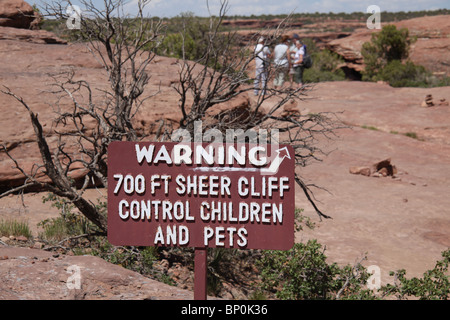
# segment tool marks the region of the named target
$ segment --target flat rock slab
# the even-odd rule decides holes
[[[98,257],[92,256],[78,256],[60,255],[41,250],[17,247],[5,247],[0,245],[0,300],[14,300],[18,299],[35,300],[85,299],[92,300],[141,300],[145,299],[156,300],[162,299],[189,300],[194,299],[191,291],[179,289],[145,277],[137,273],[116,265],[111,264]]]

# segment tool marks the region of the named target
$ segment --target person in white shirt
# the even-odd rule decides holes
[[[291,85],[291,87],[294,82],[294,76],[295,72],[292,63],[294,60],[296,51],[297,51],[296,41],[301,39],[297,33],[294,33],[291,39],[290,43],[289,52],[290,50],[291,64],[289,70],[289,80]]]
[[[296,40],[296,44],[297,50],[294,57],[293,61],[294,75],[294,82],[297,83],[299,89],[303,84],[303,58],[306,52],[305,53],[305,48],[303,44],[300,40]]]
[[[276,69],[275,72],[274,86],[276,90],[277,89],[283,86],[287,72],[288,72],[290,63],[290,53],[288,45],[289,43],[289,36],[283,35],[281,41],[282,42],[275,46],[274,51],[274,64]]]
[[[260,37],[257,44],[255,48],[255,70],[254,89],[254,93],[257,97],[258,94],[260,89],[263,96],[265,93],[267,78],[268,71],[267,69],[270,62],[271,54],[270,50],[264,43],[265,39],[262,37]]]

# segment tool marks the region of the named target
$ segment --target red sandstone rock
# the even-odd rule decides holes
[[[0,3],[0,27],[2,26],[18,28],[23,28],[27,29],[30,28],[32,21],[36,18],[34,14],[33,8],[27,3],[21,0],[2,0]]]
[[[7,247],[0,245],[0,256],[7,256],[7,259],[0,259],[0,300],[76,300],[80,299],[93,300],[162,300],[167,299],[184,300],[193,299],[192,291],[184,290],[150,279],[120,266],[111,264],[98,257],[88,256],[55,255],[51,252],[29,248]],[[74,276],[80,276],[77,281]]]
[[[43,30],[32,30],[22,29],[10,27],[0,27],[0,40],[13,40],[24,41],[33,43],[50,44],[67,44],[66,41],[58,37],[54,34],[50,32]]]
[[[411,46],[410,59],[417,64],[422,65],[431,71],[445,73],[450,76],[450,56],[447,51],[450,45],[450,18],[446,15],[441,16],[437,16],[416,18],[392,23],[399,28],[408,28],[409,32],[411,36],[417,37],[417,41]],[[362,71],[364,68],[364,62],[361,53],[361,49],[364,42],[370,41],[372,32],[379,32],[376,29],[370,30],[365,27],[354,32],[351,36],[331,41],[326,45],[329,49],[344,57],[348,67],[357,71]]]
[[[353,263],[362,253],[367,252],[367,264],[381,267],[383,285],[390,280],[388,271],[406,268],[409,276],[421,276],[450,244],[448,232],[450,225],[448,186],[450,182],[450,173],[447,169],[450,158],[450,130],[448,126],[450,107],[420,108],[420,103],[428,93],[438,100],[450,101],[449,88],[394,88],[382,83],[373,83],[344,81],[320,83],[297,105],[302,114],[344,111],[338,116],[354,129],[339,131],[335,141],[317,141],[332,151],[321,163],[316,163],[298,170],[303,178],[329,191],[315,190],[315,198],[319,199],[321,210],[334,218],[320,223],[320,227],[302,231],[296,241],[316,239],[327,247],[327,260],[344,264]],[[193,295],[187,292],[155,282],[117,266],[113,266],[95,257],[65,256],[54,257],[49,251],[3,247],[0,251],[0,299],[138,299],[149,298],[184,299]],[[55,142],[51,132],[52,108],[46,103],[54,101],[52,95],[46,92],[50,79],[46,74],[72,68],[95,87],[106,86],[104,71],[83,45],[53,45],[9,39],[0,41],[0,85],[6,85],[23,97],[38,114],[51,143]],[[152,125],[165,118],[175,122],[179,117],[177,105],[178,98],[171,87],[176,81],[176,59],[160,58],[150,65],[152,78],[147,93],[161,92],[143,106],[136,120],[149,130]],[[11,98],[2,95],[0,99],[0,143],[5,144],[19,162],[31,165],[39,160],[33,134],[26,110]],[[0,217],[27,218],[36,235],[36,224],[44,219],[59,216],[57,210],[42,202],[42,194],[24,194],[26,208],[16,197],[0,198]],[[403,176],[401,181],[386,179],[363,179],[348,174],[349,163],[370,163],[392,156],[401,169],[412,173]],[[67,268],[71,265],[80,265],[85,283],[81,290],[75,291],[67,289]],[[313,219],[317,217],[300,190],[296,190],[296,206],[305,209],[304,214]],[[16,174],[13,163],[1,152],[0,157],[1,174]],[[423,138],[422,142],[391,131],[415,132]],[[363,124],[378,127],[377,131],[360,128]],[[98,198],[98,190],[88,190],[94,200]],[[236,106],[245,102],[243,98],[229,106]],[[249,96],[247,102],[251,107],[254,97]]]

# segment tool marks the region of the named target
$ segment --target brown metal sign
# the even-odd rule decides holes
[[[287,145],[217,144],[212,143],[144,142],[112,142],[108,149],[108,239],[114,245],[155,246],[171,246],[203,248],[221,247],[226,248],[288,250],[294,245],[294,216],[295,204],[294,167],[293,148]]]

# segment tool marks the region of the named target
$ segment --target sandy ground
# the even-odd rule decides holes
[[[347,83],[320,84],[305,105],[305,111],[344,111],[341,118],[354,127],[340,131],[337,139],[323,144],[326,149],[332,151],[321,163],[316,163],[298,170],[306,181],[326,189],[313,189],[320,209],[334,219],[319,221],[313,209],[302,195],[302,191],[297,191],[297,206],[305,209],[305,214],[317,222],[317,228],[296,235],[299,241],[314,238],[324,245],[329,259],[343,264],[352,263],[367,254],[365,265],[376,265],[381,269],[381,283],[392,282],[388,272],[406,268],[408,276],[421,276],[423,272],[434,267],[435,261],[441,259],[441,252],[450,246],[450,201],[448,194],[450,183],[450,149],[448,132],[450,107],[421,108],[420,104],[426,94],[431,93],[434,97],[442,96],[449,100],[448,88],[426,89],[395,89],[383,84]],[[348,169],[353,166],[369,166],[388,157],[397,168],[399,173],[394,177],[377,178],[350,174]],[[416,132],[420,139],[413,139],[401,133]],[[370,126],[377,130],[364,129],[359,126]]]

